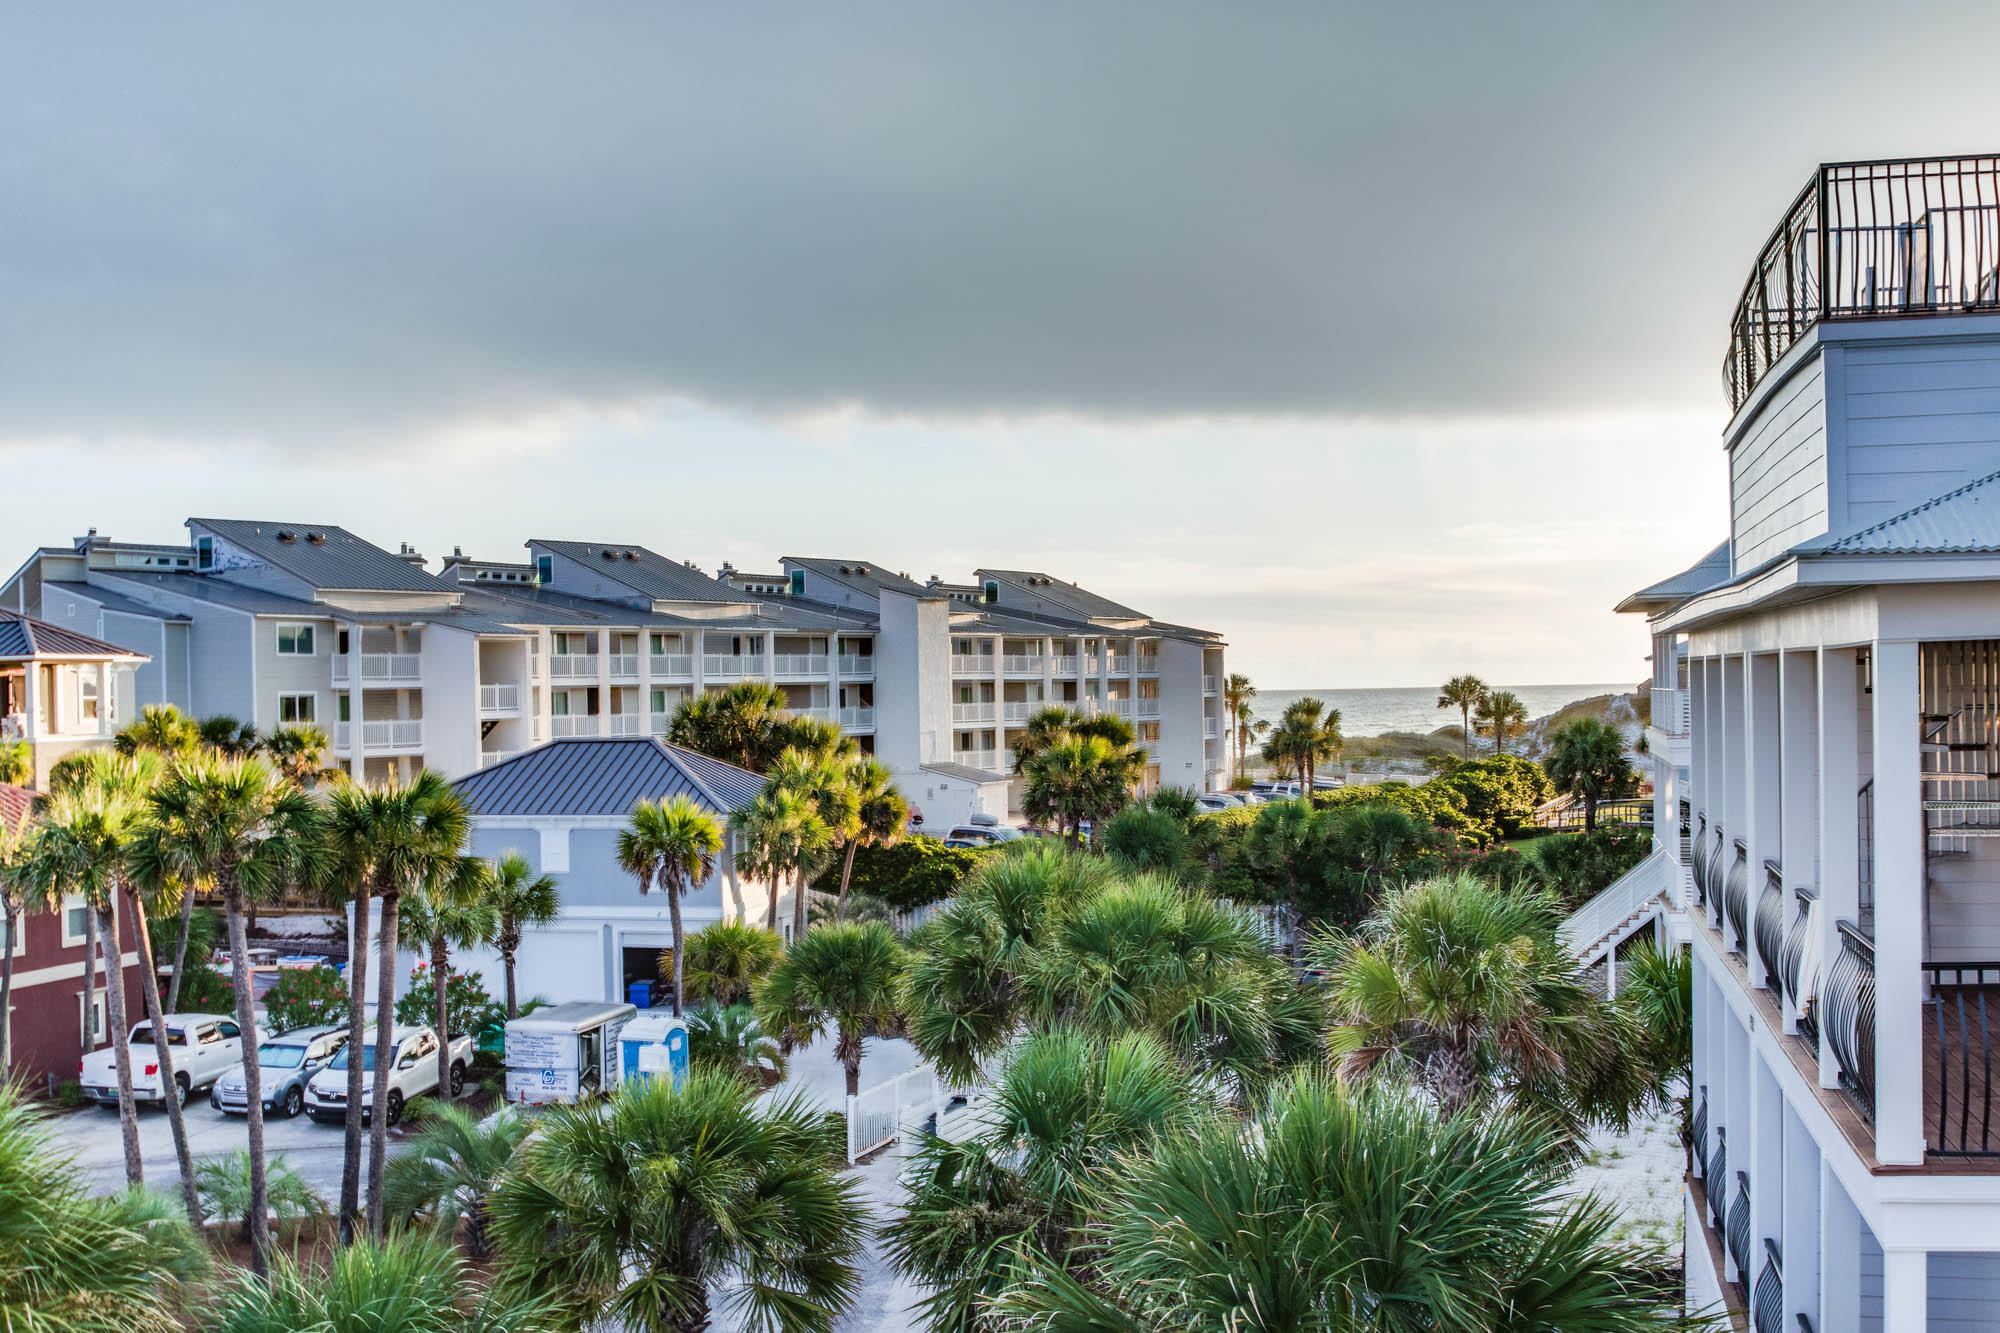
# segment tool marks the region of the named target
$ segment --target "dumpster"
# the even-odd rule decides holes
[[[648,1013],[635,1018],[624,1026],[621,1036],[621,1078],[642,1086],[657,1076],[668,1076],[676,1092],[684,1085],[689,1065],[689,1036],[685,1019],[662,1013]]]
[[[574,1102],[615,1088],[620,1074],[619,1038],[637,1011],[632,1004],[578,1001],[544,1008],[507,1022],[505,1033],[506,1078],[504,1095],[509,1103]]]

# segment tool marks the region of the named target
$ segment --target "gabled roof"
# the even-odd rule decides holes
[[[1701,592],[1728,582],[1731,575],[1730,542],[1726,539],[1692,566],[1629,595],[1617,604],[1615,612],[1658,610],[1675,605]]]
[[[938,595],[923,585],[874,561],[858,559],[784,556],[780,559],[790,565],[796,565],[872,596],[886,590],[920,597]]]
[[[626,815],[639,802],[684,794],[725,819],[750,803],[763,790],[764,778],[706,756],[650,738],[560,738],[462,778],[453,784],[475,816],[581,817]]]
[[[38,659],[115,660],[146,661],[146,656],[116,645],[13,612],[0,610],[0,661],[20,661]]]
[[[1144,620],[1147,614],[1040,571],[1018,571],[983,568],[975,572],[983,579],[991,579],[1007,583],[1088,619]]]
[[[210,576],[185,573],[126,570],[94,571],[94,577],[136,587],[152,588],[171,594],[256,615],[282,615],[323,619],[337,618],[335,608],[324,604]]]
[[[60,584],[62,590],[85,600],[95,603],[105,610],[119,614],[140,616],[168,622],[186,622],[189,618],[180,612],[154,607],[135,599],[93,584]]]
[[[425,592],[437,594],[447,590],[421,568],[337,526],[324,524],[190,518],[187,525],[204,527],[246,553],[300,579],[316,589]]]
[[[530,539],[529,546],[542,548],[586,566],[648,598],[657,600],[744,603],[755,598],[701,571],[637,545],[577,542]]]
[[[1831,534],[1802,543],[1794,549],[1801,555],[1890,555],[1987,553],[2000,551],[2000,483],[2000,471],[1983,476],[1890,517],[1836,536]]]

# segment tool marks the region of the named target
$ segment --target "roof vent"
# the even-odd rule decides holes
[[[290,530],[280,529],[275,534],[277,540],[282,543],[292,543],[296,541],[296,534]]]
[[[856,573],[863,575],[870,573],[869,567],[865,565],[860,565],[856,567]]]
[[[613,560],[617,559],[617,553],[608,549],[604,549],[601,553],[602,558],[606,560]]]
[[[307,540],[310,544],[321,545],[325,544],[326,538],[324,534],[316,531],[312,531],[307,533]]]
[[[638,551],[629,549],[623,553],[623,558],[628,561],[636,561],[638,558]]]

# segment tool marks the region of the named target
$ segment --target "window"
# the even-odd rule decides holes
[[[204,1046],[218,1044],[223,1040],[223,1038],[218,1025],[210,1024],[201,1027],[197,1032],[197,1043]]]
[[[789,574],[789,595],[802,598],[805,594],[805,570],[792,570]]]
[[[205,535],[199,537],[196,542],[197,560],[197,568],[201,570],[211,570],[214,565],[214,559],[213,538]]]
[[[237,1039],[240,1035],[240,1028],[233,1022],[225,1021],[217,1024],[217,1030],[221,1038],[227,1040]]]
[[[998,582],[993,580],[987,580],[984,585],[984,600],[988,603],[998,603]]]
[[[0,920],[0,953],[12,953],[17,956],[25,950],[19,926],[21,914],[14,914]]]
[[[95,722],[99,716],[98,684],[94,674],[88,670],[79,673],[79,713],[82,721]]]
[[[350,695],[346,693],[336,694],[336,713],[337,721],[344,723],[350,721]]]
[[[282,655],[314,656],[314,629],[310,624],[280,624],[277,628],[277,653]]]
[[[551,584],[553,580],[553,555],[539,555],[536,560],[535,567],[538,582],[544,585]]]
[[[294,725],[315,723],[316,719],[316,696],[312,694],[292,694],[278,696],[278,715],[281,723]]]
[[[79,1032],[83,1035],[85,1048],[94,1049],[105,1040],[108,1031],[105,1019],[105,993],[100,989],[94,989],[87,993],[81,990],[77,991]],[[86,1010],[86,997],[89,1005]]]
[[[63,923],[63,945],[74,946],[85,944],[89,937],[86,906],[81,898],[72,896],[64,898]]]
[[[567,691],[555,691],[551,697],[551,711],[553,716],[559,717],[568,716],[570,712],[570,699]]]
[[[662,688],[654,688],[651,692],[651,711],[656,714],[664,714],[670,711],[667,691]]]
[[[350,650],[349,632],[345,628],[337,630],[337,646],[336,651],[340,654],[347,654]]]

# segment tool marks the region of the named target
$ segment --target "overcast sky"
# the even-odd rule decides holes
[[[1638,679],[1643,629],[1608,612],[1617,596],[1695,559],[1724,533],[1721,366],[1728,313],[1756,249],[1817,161],[2000,147],[1990,64],[2000,25],[1993,6],[1489,5],[924,4],[185,7],[0,5],[0,565],[94,526],[121,538],[178,537],[189,513],[338,522],[378,542],[517,559],[528,535],[636,542],[710,566],[825,553],[962,579],[976,563],[1046,568],[1161,616],[1227,633],[1235,666],[1272,687],[1425,684],[1459,669],[1517,683]]]

